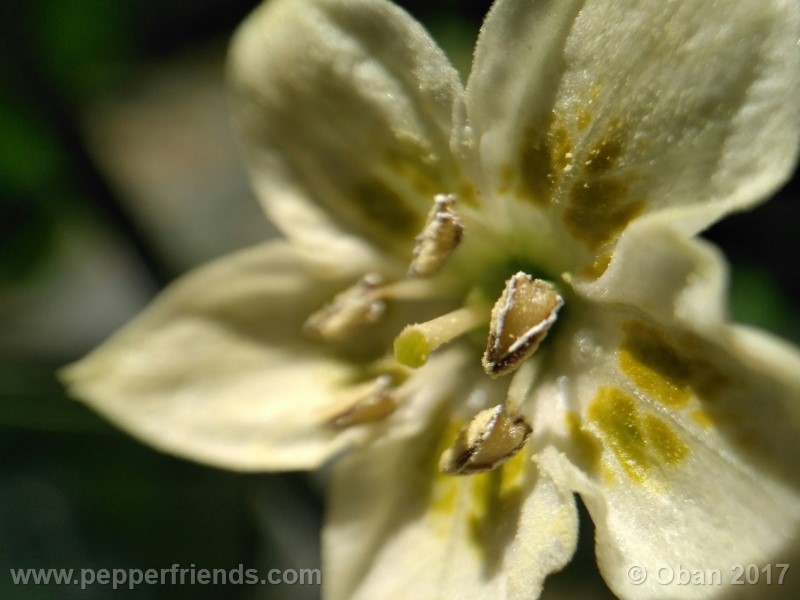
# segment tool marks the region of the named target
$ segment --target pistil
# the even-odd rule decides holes
[[[470,305],[423,323],[417,323],[406,326],[394,342],[394,351],[395,357],[401,364],[414,368],[420,367],[426,363],[431,353],[444,344],[487,322],[489,314],[488,306],[483,305]]]

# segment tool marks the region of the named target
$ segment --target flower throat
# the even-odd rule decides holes
[[[439,465],[442,472],[457,475],[477,473],[495,468],[517,454],[524,446],[533,429],[518,412],[520,381],[530,377],[530,369],[519,369],[538,348],[555,322],[564,301],[557,288],[551,283],[520,270],[509,277],[499,298],[491,306],[486,300],[483,288],[467,295],[462,307],[426,322],[408,324],[394,340],[394,359],[399,364],[412,369],[421,368],[439,347],[481,327],[488,327],[488,337],[481,362],[485,372],[491,379],[518,372],[512,380],[506,402],[480,412],[460,431],[454,444],[442,454]],[[303,329],[308,336],[324,341],[337,341],[347,338],[351,333],[380,321],[390,301],[436,297],[439,293],[432,279],[439,273],[459,246],[465,234],[463,223],[456,210],[457,196],[440,194],[436,196],[421,233],[416,236],[412,259],[405,278],[385,285],[380,274],[369,273],[306,320]],[[399,406],[405,393],[402,385],[394,385],[392,378],[386,375],[379,376],[352,389],[327,419],[330,425],[339,429],[384,419]]]

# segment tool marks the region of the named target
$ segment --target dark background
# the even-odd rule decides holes
[[[302,474],[240,476],[164,456],[128,438],[64,395],[53,374],[57,368],[80,357],[135,314],[167,282],[201,262],[275,234],[252,198],[227,126],[223,87],[223,62],[228,36],[257,2],[246,0],[5,0],[0,11],[0,369],[0,598],[105,598],[112,594],[108,587],[11,586],[9,567],[104,568],[166,568],[175,563],[198,568],[317,568],[317,541],[322,515],[322,478]],[[732,216],[706,234],[724,249],[732,264],[731,307],[735,319],[761,326],[797,343],[800,338],[800,271],[796,267],[800,213],[796,179],[774,200],[750,214]],[[490,1],[464,2],[399,2],[426,24],[466,73],[476,32]],[[316,598],[317,587],[143,586],[119,595],[132,598]],[[595,572],[590,529],[584,531],[577,561],[559,579],[562,597],[607,597]]]

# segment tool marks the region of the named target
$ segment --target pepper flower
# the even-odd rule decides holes
[[[62,375],[71,392],[130,434],[161,450],[212,465],[247,471],[315,469],[336,457],[323,540],[324,594],[329,598],[537,598],[548,575],[566,566],[576,547],[578,493],[595,523],[598,566],[610,589],[621,598],[710,598],[732,593],[736,565],[772,565],[796,553],[800,518],[800,355],[794,347],[726,320],[726,266],[717,249],[693,236],[726,214],[757,205],[788,178],[796,162],[800,132],[800,7],[795,0],[497,0],[484,21],[466,86],[421,25],[387,0],[274,0],[259,7],[237,32],[230,54],[231,107],[258,198],[286,237],[203,266],[168,288],[142,315]],[[656,576],[659,568],[721,574],[721,585],[702,586]]]

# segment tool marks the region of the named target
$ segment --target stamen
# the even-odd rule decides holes
[[[526,361],[519,367],[513,375],[508,390],[505,404],[508,415],[513,416],[517,414],[522,404],[528,396],[534,382],[536,378],[538,367],[537,363],[533,361]]]
[[[347,395],[329,409],[324,416],[325,421],[337,428],[343,428],[378,421],[392,413],[397,408],[398,403],[392,391],[392,377],[388,375],[383,375],[348,390]]]
[[[534,279],[521,271],[507,281],[504,292],[493,308],[489,336],[482,363],[486,373],[493,377],[498,377],[513,371],[538,348],[556,319],[558,311],[563,305],[563,300],[553,285],[542,280]]]
[[[423,300],[446,297],[452,294],[447,285],[440,281],[436,282],[422,279],[402,279],[395,282],[374,289],[374,297],[378,299],[387,300]]]
[[[423,323],[417,323],[406,326],[394,342],[394,352],[396,360],[406,366],[414,368],[420,367],[426,363],[431,353],[442,345],[485,323],[488,316],[488,308],[483,305],[473,305],[465,307]]]
[[[452,194],[446,195],[440,194],[434,197],[434,205],[427,218],[426,224],[421,234],[416,237],[416,244],[413,251],[413,258],[408,271],[408,277],[431,277],[440,271],[449,257],[460,243],[463,235],[463,226],[460,219],[454,209],[456,200],[456,196]]]
[[[385,311],[385,304],[376,293],[377,287],[381,282],[380,275],[374,273],[366,275],[354,285],[338,295],[327,305],[310,316],[303,325],[303,331],[313,337],[325,340],[341,340],[354,331],[378,321]]]
[[[494,469],[517,454],[527,442],[532,430],[522,417],[510,418],[501,404],[496,407],[479,412],[467,426],[461,430],[453,446],[447,449],[440,458],[439,467],[443,473],[456,475],[466,475]]]

